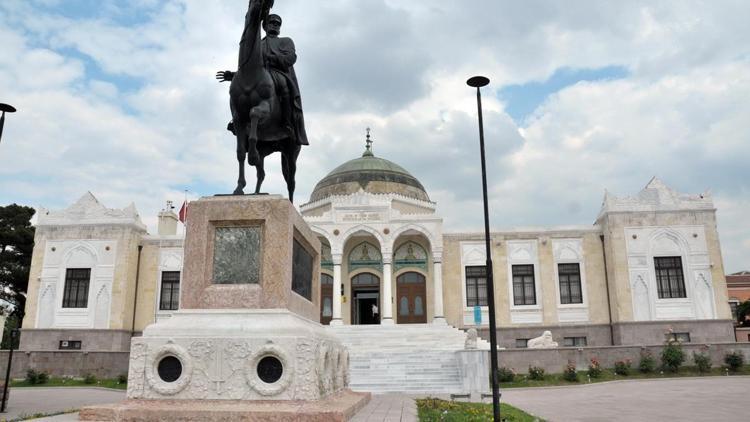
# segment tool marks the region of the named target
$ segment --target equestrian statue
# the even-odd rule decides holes
[[[281,152],[282,170],[287,186],[289,198],[292,203],[295,185],[296,161],[302,145],[308,145],[303,116],[299,86],[293,66],[297,59],[294,43],[290,38],[279,37],[282,20],[280,16],[269,13],[275,0],[249,0],[243,33],[240,41],[238,67],[236,72],[218,71],[215,78],[220,82],[231,81],[229,91],[232,120],[226,128],[237,137],[237,159],[239,163],[239,176],[234,195],[243,195],[246,184],[244,168],[245,156],[249,165],[256,167],[256,180],[255,194],[260,193],[260,187],[265,177],[264,158],[274,152]],[[261,24],[266,36],[261,39]]]

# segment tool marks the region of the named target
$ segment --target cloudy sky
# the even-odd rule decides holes
[[[362,153],[366,126],[372,127],[375,154],[398,162],[422,181],[444,217],[448,231],[482,229],[475,95],[464,80],[477,73],[493,80],[484,93],[492,229],[594,223],[605,188],[617,195],[634,195],[655,175],[680,192],[697,193],[710,189],[715,197],[726,272],[750,269],[750,24],[750,1],[616,1],[276,0],[274,11],[284,18],[282,34],[294,38],[299,58],[296,69],[300,82],[310,147],[303,149],[299,161],[296,202],[305,202],[317,180],[339,164]],[[234,68],[247,0],[3,0],[0,4],[0,102],[14,104],[20,112],[8,116],[0,150],[0,204],[17,203],[57,209],[66,207],[88,190],[108,207],[123,207],[134,201],[146,223],[155,231],[155,216],[168,198],[180,204],[187,188],[189,198],[233,191],[236,175],[235,140],[225,129],[229,117],[227,85],[214,81],[215,71]],[[277,155],[268,158],[265,192],[286,192]]]

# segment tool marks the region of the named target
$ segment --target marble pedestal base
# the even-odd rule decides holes
[[[204,310],[179,310],[172,317],[146,327],[142,337],[132,338],[127,395],[129,399],[219,400],[319,400],[346,388],[349,381],[349,359],[347,349],[321,325],[286,309],[208,309]],[[270,361],[274,361],[276,377],[264,375],[262,361]]]
[[[170,400],[127,400],[121,403],[109,405],[90,406],[82,409],[79,414],[80,421],[136,421],[140,422],[175,421],[226,422],[246,421],[259,422],[341,422],[351,419],[370,399],[370,393],[356,393],[349,390],[343,390],[324,399],[316,401],[252,401],[196,400],[192,401]]]

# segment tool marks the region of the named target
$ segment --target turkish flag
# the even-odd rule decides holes
[[[183,223],[186,223],[187,217],[187,212],[188,204],[185,200],[180,209],[178,215],[179,221]]]

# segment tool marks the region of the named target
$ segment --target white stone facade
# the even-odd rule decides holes
[[[503,347],[512,347],[548,329],[560,345],[572,338],[586,337],[589,345],[629,344],[648,331],[649,343],[662,341],[658,334],[676,322],[694,321],[693,340],[712,341],[716,324],[730,321],[730,316],[713,203],[710,194],[682,195],[654,179],[635,197],[617,197],[607,192],[595,225],[494,231],[491,236],[497,324],[505,330]],[[484,233],[444,233],[443,222],[432,202],[394,193],[360,191],[346,195],[334,195],[300,206],[302,216],[323,243],[322,273],[334,280],[328,286],[331,324],[358,324],[355,297],[358,277],[369,274],[376,284],[367,286],[377,317],[367,323],[394,324],[415,323],[399,313],[406,292],[419,299],[407,304],[409,309],[424,318],[415,322],[448,324],[462,329],[475,328],[485,334],[489,320],[488,307],[480,306],[481,325],[474,324],[474,307],[467,302],[466,267],[486,265]],[[100,329],[141,331],[155,321],[167,320],[174,312],[159,309],[162,273],[182,270],[182,236],[169,230],[148,236],[133,206],[118,210],[107,209],[88,193],[75,204],[62,212],[40,211],[24,329]],[[654,258],[680,257],[686,297],[660,298]],[[68,268],[91,268],[87,308],[66,309],[62,307],[65,273]],[[533,265],[535,304],[515,304],[512,266]],[[565,264],[578,264],[581,299],[578,303],[562,303],[559,267]],[[404,289],[409,277],[422,283],[417,290]],[[630,324],[626,336],[617,334],[621,324]],[[663,323],[656,329],[638,329]]]
[[[445,322],[442,304],[443,291],[442,280],[442,219],[435,215],[435,204],[393,193],[385,194],[374,194],[361,190],[355,194],[329,197],[319,201],[302,205],[301,213],[314,232],[329,245],[331,253],[333,282],[333,319],[331,323],[335,325],[343,323],[341,285],[349,283],[350,277],[356,275],[356,270],[349,268],[348,274],[342,274],[342,267],[348,252],[360,242],[369,240],[376,245],[382,267],[372,269],[382,278],[380,295],[384,298],[394,297],[394,254],[405,237],[418,237],[427,253],[426,262],[432,264],[421,272],[427,275],[428,288],[433,294],[426,299],[430,304],[432,319],[440,324]],[[394,321],[394,300],[382,300],[380,316],[382,322],[388,324]]]

